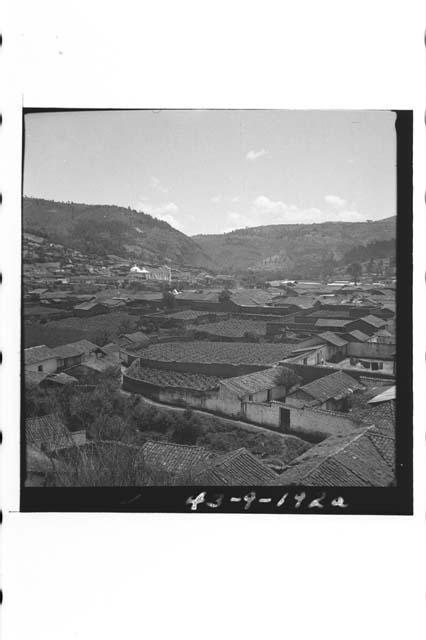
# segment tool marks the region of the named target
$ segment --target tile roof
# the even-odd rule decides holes
[[[316,400],[323,402],[332,399],[338,400],[347,396],[355,391],[364,389],[364,387],[356,380],[342,371],[339,371],[315,380],[299,388],[299,390],[304,392]]]
[[[25,362],[26,366],[34,364],[50,359],[56,359],[56,355],[53,350],[45,345],[33,346],[35,347],[26,348],[24,352]]]
[[[259,459],[244,448],[240,448],[214,459],[193,475],[194,480],[197,484],[235,486],[244,485],[249,485],[253,486],[260,485],[276,484],[280,477],[268,467],[262,463]]]
[[[390,400],[395,400],[396,398],[396,386],[391,386],[381,393],[372,398],[368,401],[368,404],[375,404],[389,401]]]
[[[76,345],[72,343],[60,345],[52,349],[52,350],[57,358],[65,359],[66,358],[71,358],[84,355],[85,351],[83,349],[80,345]]]
[[[309,314],[309,317],[314,318],[346,319],[350,319],[350,313],[347,309],[346,311],[336,310],[320,309]]]
[[[27,384],[40,385],[43,380],[47,378],[50,374],[47,372],[43,372],[25,370],[25,383]]]
[[[150,384],[162,387],[183,388],[194,389],[203,391],[218,388],[220,381],[219,377],[195,373],[180,372],[140,366],[139,361],[135,360],[127,370],[126,375],[132,378],[138,379]]]
[[[292,374],[292,370],[281,367],[275,367],[273,368],[264,370],[248,374],[231,378],[223,379],[220,384],[241,398],[249,394],[251,394],[276,387],[277,385],[276,379],[280,372],[284,369]]]
[[[55,414],[50,414],[39,417],[29,418],[25,420],[25,435],[27,444],[38,448],[45,447],[50,450],[62,447],[72,442],[71,434],[65,426],[59,416]]]
[[[102,306],[102,303],[97,300],[93,300],[93,301],[84,302],[80,304],[74,306],[73,308],[77,310],[89,310],[93,308],[98,306]]]
[[[144,333],[141,331],[136,331],[136,332],[125,334],[124,333],[122,337],[127,339],[129,342],[134,343],[142,343],[148,341],[149,341],[149,337]]]
[[[266,322],[250,320],[236,319],[232,318],[232,319],[211,323],[202,324],[190,327],[199,332],[202,332],[217,336],[228,337],[243,338],[248,333],[264,336],[266,333]]]
[[[344,327],[354,321],[351,319],[343,319],[337,318],[333,319],[329,318],[320,318],[315,322],[315,326],[320,327]]]
[[[344,346],[349,343],[348,342],[339,336],[332,332],[324,332],[318,335],[318,337],[319,337],[327,342],[332,344],[335,346],[340,347]]]
[[[369,340],[369,336],[359,330],[355,329],[355,330],[349,332],[348,334],[357,340],[363,342],[365,342]]]
[[[171,362],[191,362],[240,364],[271,365],[280,361],[292,353],[295,348],[295,344],[273,343],[267,343],[259,344],[255,343],[239,342],[193,341],[187,342],[172,342],[152,344],[142,350],[138,354],[140,358]]]
[[[214,456],[211,452],[203,448],[196,446],[184,445],[166,442],[154,441],[148,441],[142,446],[139,462],[140,465],[150,467],[156,470],[160,470],[177,475],[184,475],[189,474],[197,467],[204,464]]]
[[[389,486],[395,482],[395,464],[394,460],[395,442],[394,434],[391,429],[381,430],[374,425],[366,428],[355,430],[349,435],[330,437],[313,447],[293,461],[280,476],[280,481],[283,485],[300,484],[308,486]]]
[[[198,311],[189,309],[187,310],[179,311],[174,313],[164,314],[162,317],[174,320],[186,320],[191,321],[210,314],[212,313],[209,311]]]
[[[316,302],[316,298],[303,295],[298,296],[288,296],[283,299],[280,296],[280,300],[273,301],[279,307],[281,303],[284,306],[289,305],[293,305],[303,309],[308,309],[314,306],[315,302]]]
[[[48,376],[48,381],[63,385],[71,384],[77,382],[78,382],[77,379],[63,372],[59,372],[61,373],[52,374]]]
[[[387,323],[386,321],[377,317],[373,315],[362,316],[361,320],[378,329],[386,325]]]

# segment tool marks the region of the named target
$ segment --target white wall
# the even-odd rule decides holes
[[[52,358],[33,364],[29,365],[25,365],[25,371],[39,372],[39,366],[42,366],[42,372],[49,373],[53,373],[57,371],[57,362],[58,364],[57,358]]]

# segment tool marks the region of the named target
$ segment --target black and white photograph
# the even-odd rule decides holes
[[[405,374],[403,390],[397,360],[397,336],[405,331],[405,354],[409,356],[410,311],[398,318],[397,301],[399,270],[404,278],[410,262],[397,259],[398,234],[408,238],[411,226],[409,185],[398,179],[398,147],[410,145],[409,114],[388,110],[321,111],[269,110],[29,110],[23,115],[22,286],[22,456],[24,499],[33,488],[86,488],[195,487],[190,508],[207,501],[205,487],[213,488],[219,497],[209,502],[217,509],[224,497],[219,488],[246,487],[238,500],[248,509],[263,487],[275,487],[273,495],[299,507],[323,508],[333,488],[397,488],[410,466],[409,374]],[[346,506],[344,496],[333,495],[334,506]],[[398,437],[398,415],[405,425]]]
[[[425,627],[426,400],[425,7],[416,0],[184,0],[58,1],[3,0],[0,36],[0,443],[0,633],[3,640],[226,640],[230,638],[304,640],[423,640]]]

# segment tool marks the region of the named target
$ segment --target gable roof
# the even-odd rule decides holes
[[[356,330],[350,331],[348,335],[352,336],[352,337],[361,342],[365,342],[369,340],[369,336],[359,330],[355,329]]]
[[[198,446],[184,445],[167,442],[152,441],[148,441],[142,446],[139,462],[142,466],[150,467],[156,470],[161,470],[175,475],[188,474],[197,466],[204,463],[214,455],[211,452]]]
[[[49,449],[59,448],[72,442],[71,434],[63,423],[60,417],[56,414],[48,414],[43,416],[25,419],[25,428],[26,444],[39,448],[43,446]]]
[[[388,486],[395,482],[395,463],[394,459],[395,445],[395,436],[391,428],[380,429],[373,425],[346,435],[330,437],[313,447],[293,461],[280,476],[280,481],[283,485],[300,484],[308,486]]]
[[[141,331],[136,331],[136,332],[125,334],[124,333],[121,337],[126,339],[131,343],[140,343],[144,342],[149,341],[149,337],[144,333]]]
[[[24,350],[24,357],[26,366],[34,364],[50,359],[56,359],[56,355],[53,350],[45,345],[38,345],[40,346],[29,347]]]
[[[319,318],[315,323],[315,327],[335,327],[342,328],[349,324],[353,322],[353,319],[329,318]]]
[[[319,337],[325,341],[334,345],[335,346],[340,347],[344,346],[349,343],[348,342],[339,336],[332,332],[324,332],[320,334],[318,334]]]
[[[89,310],[98,306],[103,306],[103,305],[100,301],[96,300],[91,300],[93,301],[84,302],[73,307],[76,310]]]
[[[79,356],[84,355],[85,352],[81,346],[72,343],[68,344],[60,345],[52,349],[52,350],[57,358],[61,358],[62,359],[75,357]]]
[[[374,327],[378,329],[386,325],[387,323],[386,321],[375,316],[370,314],[371,315],[364,316],[359,319]]]
[[[197,473],[194,474],[194,479],[198,484],[215,485],[235,486],[244,485],[265,485],[276,484],[280,477],[246,449],[240,448],[214,459]]]
[[[220,385],[226,388],[237,395],[240,398],[250,394],[269,389],[277,386],[276,380],[281,368],[272,368],[240,376],[221,380]]]
[[[355,391],[364,389],[364,386],[356,380],[342,371],[339,371],[315,380],[299,388],[299,390],[304,392],[317,401],[324,402],[330,399],[341,399],[349,395]]]
[[[381,393],[376,396],[372,398],[368,401],[368,404],[375,404],[389,401],[390,400],[395,400],[396,398],[396,386],[391,386]]]

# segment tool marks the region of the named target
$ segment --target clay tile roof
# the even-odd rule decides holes
[[[350,334],[347,335],[350,335],[359,341],[364,342],[369,340],[369,336],[359,330],[354,330],[348,333]]]
[[[276,484],[279,479],[278,475],[265,465],[256,457],[244,448],[239,449],[228,453],[215,459],[194,475],[194,479],[197,484],[234,486],[245,485],[249,485],[253,486],[260,485]]]
[[[300,484],[308,486],[389,486],[395,482],[395,464],[394,460],[395,444],[395,438],[393,429],[379,430],[375,425],[355,431],[345,436],[337,436],[328,438],[319,444],[313,447],[293,461],[280,476],[280,481],[283,485]]]
[[[340,399],[345,397],[355,391],[364,389],[364,387],[356,380],[342,371],[336,372],[313,381],[299,388],[319,402],[324,402],[330,399]]]
[[[340,347],[345,345],[349,343],[348,342],[339,336],[332,332],[324,332],[320,334],[319,333],[319,337],[327,342],[332,344],[335,346]]]
[[[141,331],[136,331],[136,332],[125,334],[124,333],[122,337],[128,340],[129,342],[134,343],[140,343],[144,342],[149,341],[149,337],[144,333]]]
[[[315,322],[315,326],[320,327],[344,327],[352,322],[354,321],[350,319],[343,319],[337,318],[333,319],[329,318],[320,318]]]
[[[240,398],[250,394],[269,389],[277,386],[276,380],[277,376],[282,368],[273,368],[231,378],[223,379],[220,384],[234,393]]]
[[[376,328],[380,328],[386,325],[386,321],[377,317],[373,315],[368,315],[363,317],[360,319],[367,323]]]
[[[188,474],[199,465],[203,464],[213,456],[211,452],[201,447],[164,442],[147,441],[142,448],[140,460],[140,465],[157,470],[161,470],[175,475]]]
[[[69,444],[72,439],[70,433],[63,423],[58,415],[54,414],[49,414],[44,416],[25,419],[25,426],[26,444],[39,448],[45,447],[48,449],[54,449]]]
[[[26,366],[38,363],[49,359],[53,359],[57,357],[53,350],[45,345],[33,346],[35,347],[26,348],[24,352],[25,362]]]

